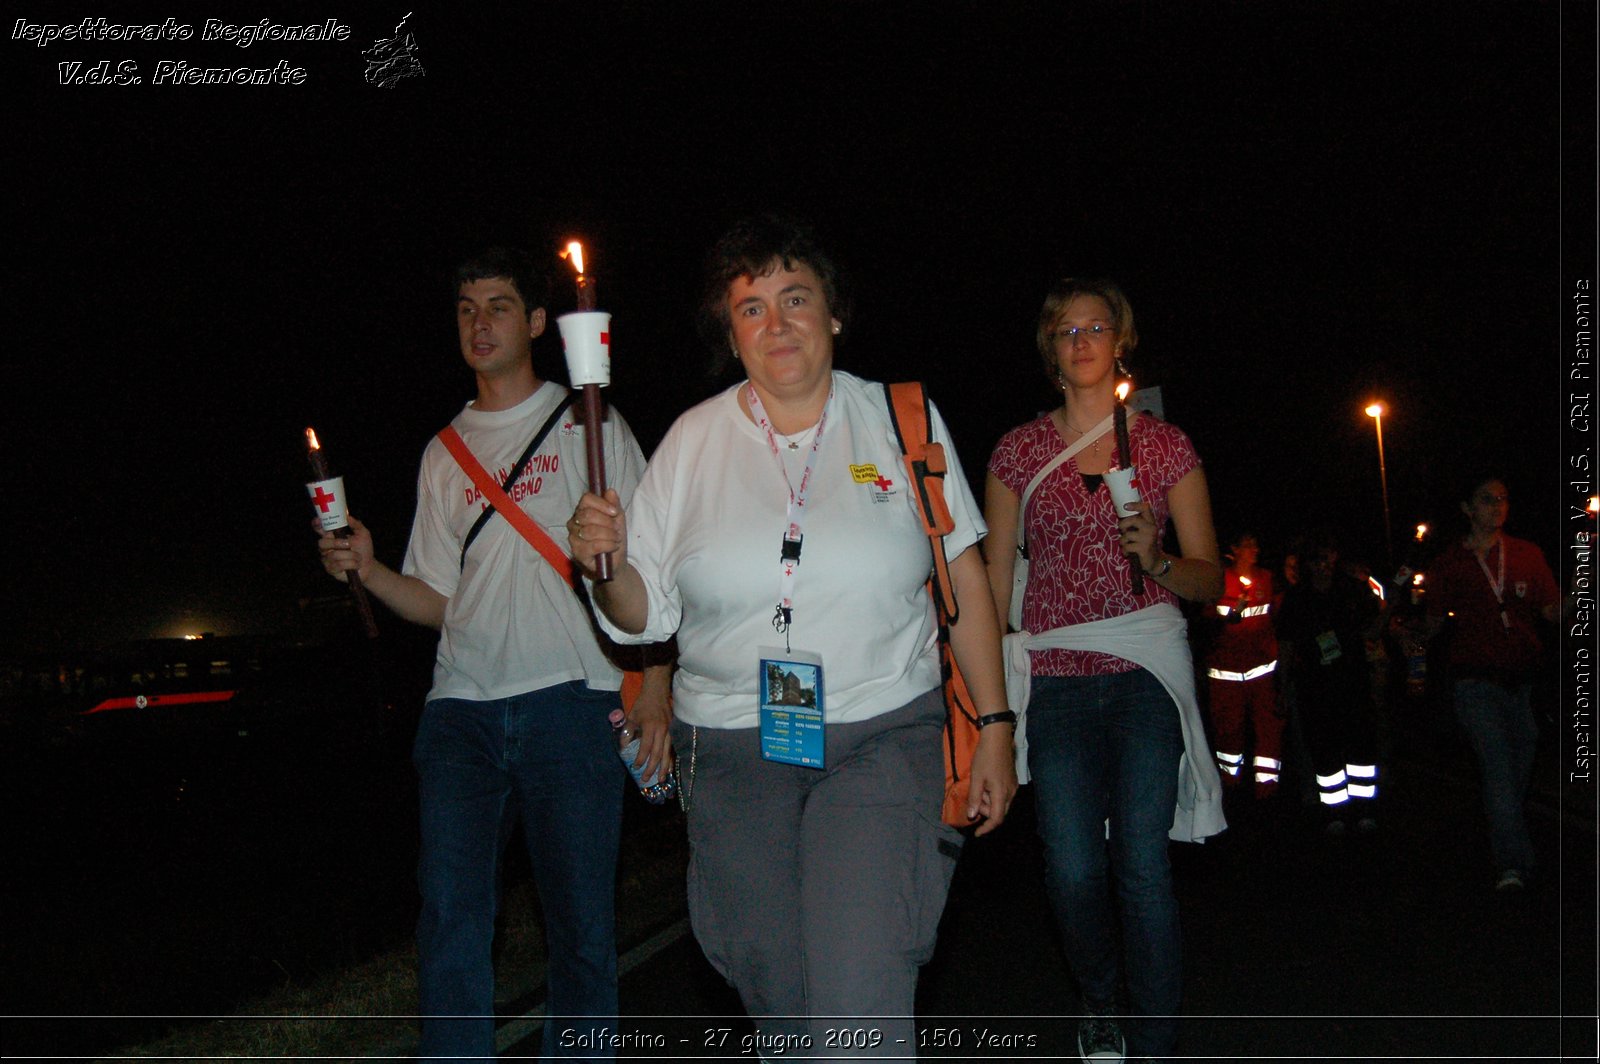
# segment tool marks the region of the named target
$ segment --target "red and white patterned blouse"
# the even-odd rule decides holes
[[[1128,560],[1118,547],[1116,521],[1108,491],[1103,483],[1090,495],[1074,458],[1055,468],[1034,491],[1023,519],[1031,570],[1021,613],[1025,630],[1038,633],[1065,626],[1121,615],[1161,602],[1177,603],[1177,597],[1148,579],[1141,597],[1131,594]],[[1190,440],[1181,430],[1144,413],[1130,427],[1130,444],[1136,460],[1142,497],[1151,503],[1158,529],[1164,529],[1169,515],[1167,495],[1173,484],[1201,464]],[[1019,497],[1033,476],[1067,446],[1048,415],[1044,415],[1003,435],[990,458],[988,470]],[[1030,651],[1033,675],[1076,676],[1108,674],[1134,670],[1135,664],[1111,655],[1067,650]]]

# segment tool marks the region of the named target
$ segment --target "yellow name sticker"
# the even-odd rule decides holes
[[[854,482],[858,484],[865,484],[875,482],[881,478],[875,464],[868,463],[860,465],[853,464],[849,466]]]

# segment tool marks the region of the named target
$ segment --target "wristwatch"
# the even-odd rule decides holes
[[[1008,710],[977,717],[976,726],[980,731],[987,726],[998,723],[1008,723],[1015,725],[1017,721],[1017,714],[1013,711]]]

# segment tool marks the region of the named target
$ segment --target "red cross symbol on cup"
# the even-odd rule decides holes
[[[317,505],[321,513],[326,514],[329,510],[330,504],[337,502],[337,496],[327,493],[320,484],[315,489],[315,494],[312,501]]]

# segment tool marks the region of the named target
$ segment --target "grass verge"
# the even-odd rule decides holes
[[[299,1057],[401,1059],[415,1052],[417,999],[416,958],[414,946],[388,952],[351,968],[318,977],[301,986],[288,985],[240,1007],[232,1016],[178,1025],[160,1037],[99,1058],[105,1061],[144,1058],[175,1060],[266,1060]],[[647,825],[625,838],[619,861],[618,940],[623,951],[685,913],[684,880],[687,856],[680,812],[654,809]],[[532,884],[524,881],[506,892],[496,963],[497,1000],[502,1003],[529,997],[542,987],[546,956],[541,914]]]

